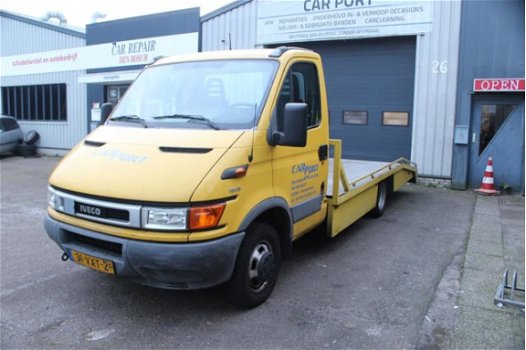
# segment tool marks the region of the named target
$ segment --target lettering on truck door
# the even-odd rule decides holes
[[[321,124],[320,88],[317,69],[313,63],[299,62],[291,66],[283,81],[273,114],[279,131],[283,123],[285,104],[289,102],[307,103],[307,116],[308,120],[307,143],[305,147],[294,147],[276,146],[273,151],[273,177],[276,195],[286,198],[292,210],[294,224],[310,219],[309,216],[320,211],[325,191],[325,177],[328,161],[322,160],[327,139]],[[310,226],[307,222],[304,227]],[[320,157],[320,147],[321,151],[322,157]]]

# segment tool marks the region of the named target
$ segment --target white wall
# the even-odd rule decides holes
[[[450,177],[452,172],[452,161],[455,114],[455,108],[457,93],[457,80],[459,56],[461,1],[442,0],[444,1],[434,1],[433,16],[433,31],[417,37],[417,51],[415,77],[415,90],[412,145],[412,160],[418,164],[419,174],[433,176]]]
[[[60,150],[70,149],[87,134],[86,85],[78,83],[77,79],[85,71],[71,71],[63,72],[4,77],[0,75],[0,86],[15,86],[66,83],[67,100],[67,121],[20,121],[19,123],[24,131],[35,130],[40,134],[40,140],[38,144],[40,152],[52,154],[56,153]],[[2,37],[0,49],[0,56],[11,56],[43,51],[56,50],[64,48],[80,47],[85,45],[85,39],[80,37],[57,31],[41,26],[31,24],[30,21],[21,21],[11,18],[0,16],[0,30]],[[0,111],[2,107],[0,98]]]
[[[229,40],[230,40],[232,49],[250,49],[255,48],[256,36],[256,1],[251,1],[237,7],[229,11],[205,21],[202,24],[202,51],[229,50]]]

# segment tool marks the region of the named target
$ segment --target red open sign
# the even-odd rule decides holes
[[[516,92],[525,91],[525,78],[506,78],[502,79],[498,78],[496,79],[492,78],[490,79],[474,79],[473,91],[478,92]]]

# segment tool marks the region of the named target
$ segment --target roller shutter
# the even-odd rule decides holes
[[[293,45],[309,48],[318,52],[322,55],[326,79],[329,105],[331,137],[344,140],[343,156],[347,158],[388,161],[401,157],[410,158],[411,149],[415,63],[416,38],[412,36],[344,41],[331,41],[311,43],[299,43]]]

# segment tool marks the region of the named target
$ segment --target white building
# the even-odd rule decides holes
[[[0,113],[16,117],[24,131],[35,130],[40,134],[39,149],[43,152],[48,151],[52,154],[61,153],[72,148],[81,139],[86,135],[88,128],[85,108],[79,108],[86,105],[86,86],[77,82],[79,76],[86,72],[82,70],[57,71],[48,68],[50,63],[74,61],[74,56],[61,54],[62,50],[85,46],[85,34],[81,30],[66,26],[53,24],[21,15],[0,11],[0,54],[2,61],[0,76],[0,84],[2,88],[2,96],[0,104]]]

